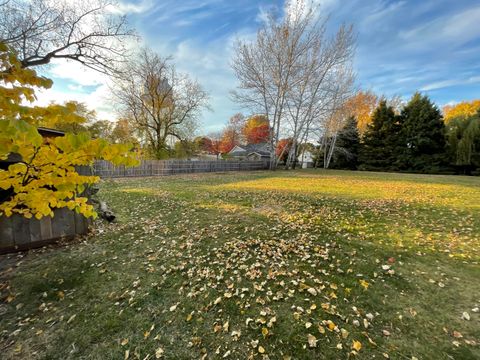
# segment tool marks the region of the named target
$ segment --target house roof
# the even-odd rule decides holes
[[[260,157],[265,158],[267,157],[270,158],[270,154],[269,152],[261,151],[256,151],[248,153],[248,157],[249,156],[253,154],[259,155]]]
[[[43,136],[44,137],[48,137],[48,136],[52,137],[63,136],[65,135],[65,132],[59,130],[48,128],[42,127],[38,127],[37,129],[39,134]]]
[[[253,153],[259,153],[257,154],[262,155],[266,156],[271,154],[269,150],[270,144],[268,143],[258,143],[258,144],[236,145],[229,153],[229,154],[242,156],[247,155]]]

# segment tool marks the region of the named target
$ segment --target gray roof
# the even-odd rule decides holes
[[[251,153],[257,153],[261,155],[268,156],[270,155],[270,150],[269,152],[270,144],[268,143],[259,143],[257,144],[237,145],[244,151],[230,151],[231,156],[232,155],[241,156],[245,156]]]

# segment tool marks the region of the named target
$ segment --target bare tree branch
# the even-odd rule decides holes
[[[281,136],[292,138],[293,142],[287,162],[295,161],[298,143],[309,138],[305,135],[315,129],[325,129],[324,124],[329,114],[335,112],[340,99],[345,99],[350,92],[353,85],[352,59],[355,41],[352,28],[347,26],[341,26],[334,37],[329,38],[326,34],[327,19],[319,15],[319,7],[304,1],[292,1],[287,6],[288,10],[283,18],[278,19],[272,12],[263,26],[258,32],[255,40],[251,42],[238,40],[235,46],[235,54],[231,65],[239,81],[237,89],[232,92],[232,99],[253,112],[266,114],[273,130],[271,136],[271,168],[275,167],[280,159],[276,157],[275,150]]]
[[[29,67],[45,65],[49,63],[54,59],[66,59],[76,61],[94,70],[108,74],[116,74],[121,64],[125,62],[127,53],[127,41],[136,39],[135,33],[127,24],[126,17],[115,14],[112,10],[117,3],[110,0],[83,0],[75,3],[67,0],[10,0],[0,4],[0,41],[9,44],[17,51],[23,67]]]

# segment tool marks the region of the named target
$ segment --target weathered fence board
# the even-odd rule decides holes
[[[193,173],[215,172],[236,171],[246,171],[263,170],[268,169],[269,164],[268,161],[224,161],[220,160],[216,161],[202,160],[197,161],[183,160],[142,160],[140,165],[136,167],[115,166],[107,161],[101,160],[94,163],[94,174],[98,176],[106,178],[123,177],[135,177],[158,176]]]
[[[79,234],[86,234],[91,220],[66,208],[55,209],[53,218],[47,216],[39,220],[33,218],[27,219],[19,215],[14,215],[8,218],[0,216],[0,253],[4,253],[12,251],[29,249],[42,246],[62,238],[70,238]]]

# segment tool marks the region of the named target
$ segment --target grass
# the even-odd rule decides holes
[[[471,310],[480,307],[480,178],[331,171],[266,172],[189,175],[174,177],[104,181],[101,187],[101,195],[119,216],[116,224],[98,224],[91,237],[66,246],[2,257],[0,324],[0,351],[2,358],[51,359],[116,359],[128,357],[132,359],[250,358],[291,359],[383,358],[400,359],[480,359],[480,313]]]

